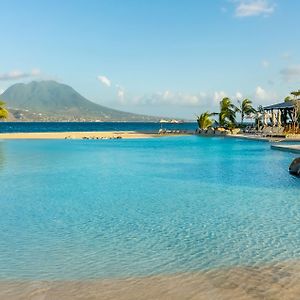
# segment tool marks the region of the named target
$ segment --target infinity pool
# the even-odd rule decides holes
[[[300,179],[288,175],[288,165],[296,155],[283,152],[271,151],[269,143],[225,138],[204,138],[191,136],[132,140],[114,140],[0,141],[0,180],[1,184],[0,207],[0,279],[61,280],[108,278],[116,278],[195,271],[229,266],[252,265],[300,258]]]

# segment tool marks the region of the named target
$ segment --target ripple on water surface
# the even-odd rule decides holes
[[[300,258],[300,199],[298,195],[300,184],[298,179],[288,175],[287,168],[294,155],[270,150],[269,144],[243,140],[188,137],[136,140],[94,141],[10,141],[0,142],[0,179],[3,184],[1,189],[0,214],[1,242],[0,247],[0,279],[25,279],[40,280],[61,279],[70,280],[131,277],[209,270],[222,267],[249,265],[254,266],[270,262]]]

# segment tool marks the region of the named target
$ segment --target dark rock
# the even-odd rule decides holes
[[[289,170],[290,174],[298,176],[300,175],[300,157],[295,159],[294,159],[291,164],[290,163]]]

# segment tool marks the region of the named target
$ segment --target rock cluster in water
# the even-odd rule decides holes
[[[118,139],[122,139],[122,137],[120,136],[106,137],[90,136],[85,136],[83,137],[82,138],[82,139],[87,140],[105,140]],[[73,139],[73,137],[71,136],[66,136],[65,139]]]
[[[216,128],[202,129],[198,128],[196,131],[196,134],[203,135],[211,136],[212,135],[220,136],[233,135],[240,133],[240,129],[238,128],[237,128],[230,130],[222,128]]]
[[[158,132],[158,134],[162,135],[165,134],[186,134],[187,132],[187,130],[172,130],[160,129]]]

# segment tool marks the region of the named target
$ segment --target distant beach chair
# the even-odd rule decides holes
[[[268,126],[264,127],[262,130],[262,134],[261,135],[265,137],[271,136],[272,134],[272,128]]]
[[[262,134],[263,132],[263,126],[259,126],[257,130],[256,129],[257,134]]]
[[[255,129],[251,126],[246,126],[244,130],[242,131],[245,133],[253,133],[253,129]]]

